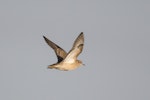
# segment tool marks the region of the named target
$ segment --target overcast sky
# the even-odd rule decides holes
[[[0,54],[0,100],[150,100],[150,0],[58,0],[0,0]],[[56,62],[58,62],[54,52],[45,42],[42,36],[44,35],[67,51],[70,50],[75,39],[81,32],[84,32],[85,38],[85,44],[83,52],[78,58],[86,65],[72,71],[62,71],[51,69],[47,69],[47,66]]]

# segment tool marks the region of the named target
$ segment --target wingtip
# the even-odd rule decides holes
[[[79,37],[84,37],[84,33],[82,31],[79,35]]]
[[[82,31],[79,35],[79,37],[82,36],[84,36],[84,33]]]
[[[43,34],[43,38],[47,38],[44,36]]]
[[[46,41],[48,39],[43,35],[43,37]]]

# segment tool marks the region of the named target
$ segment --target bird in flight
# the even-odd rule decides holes
[[[66,52],[65,50],[64,50],[59,46],[44,36],[43,37],[48,45],[54,50],[58,60],[58,62],[48,66],[48,68],[52,69],[56,69],[60,70],[65,71],[73,70],[81,66],[81,65],[85,65],[81,62],[83,61],[78,60],[77,58],[82,51],[83,50],[84,42],[84,36],[83,32],[81,32],[74,42],[72,49],[67,53]]]

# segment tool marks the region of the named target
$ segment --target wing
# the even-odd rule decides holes
[[[43,37],[48,45],[54,50],[56,54],[58,59],[58,63],[62,61],[67,55],[66,51],[65,51],[60,47],[54,43],[44,36]]]
[[[69,63],[70,61],[70,63],[75,61],[80,53],[82,52],[84,44],[84,35],[82,31],[80,34],[76,39],[74,43],[72,48],[64,60],[64,61]]]

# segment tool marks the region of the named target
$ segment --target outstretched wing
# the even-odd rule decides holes
[[[48,45],[54,50],[56,54],[58,59],[58,63],[62,61],[67,55],[66,51],[65,51],[60,47],[56,44],[54,43],[44,36],[43,37]]]
[[[74,43],[72,48],[64,60],[66,62],[71,63],[75,61],[80,53],[82,52],[84,44],[84,35],[82,31],[80,34],[76,39]]]

